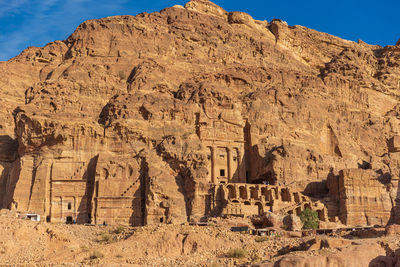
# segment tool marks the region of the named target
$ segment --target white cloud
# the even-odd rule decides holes
[[[27,4],[28,0],[16,0],[12,1],[4,0],[0,0],[0,17],[2,17],[6,15],[17,14],[20,12],[22,7]]]
[[[5,20],[11,16],[21,17],[22,21],[19,21],[17,29],[13,29],[12,25],[5,25],[5,27],[9,26],[10,30],[0,34],[0,60],[6,60],[17,55],[24,49],[29,46],[43,46],[47,43],[59,39],[64,40],[74,31],[77,26],[85,20],[120,14],[124,14],[124,7],[130,2],[127,0],[115,0],[111,1],[103,0],[69,0],[65,1],[61,0],[35,0],[31,1],[23,0],[16,0],[6,6],[6,0],[0,0],[0,20]]]

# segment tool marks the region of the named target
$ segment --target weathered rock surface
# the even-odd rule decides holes
[[[163,222],[180,223],[223,211],[225,200],[212,185],[221,183],[263,183],[282,187],[283,191],[268,199],[268,195],[245,195],[252,210],[256,213],[268,208],[259,206],[265,203],[273,207],[278,200],[287,201],[282,210],[299,213],[307,205],[284,192],[306,192],[311,195],[319,195],[327,210],[319,208],[320,218],[339,218],[347,224],[385,224],[399,219],[398,187],[399,169],[398,139],[400,114],[400,49],[398,45],[383,47],[351,42],[300,26],[289,26],[281,20],[258,21],[241,12],[228,12],[206,0],[192,0],[183,7],[177,6],[150,14],[111,17],[83,22],[67,40],[53,42],[42,48],[30,47],[9,62],[0,62],[0,200],[2,207],[39,213],[48,220],[140,225]],[[345,181],[341,186],[327,186],[323,183],[329,175]],[[363,171],[357,172],[338,171],[355,168]],[[364,199],[366,192],[373,192],[373,197]]]
[[[339,215],[342,222],[349,225],[385,225],[390,219],[393,214],[393,208],[389,184],[385,184],[383,181],[379,181],[376,177],[376,173],[371,170],[355,169],[341,170],[338,179],[329,181],[328,185],[332,192],[338,191],[339,200],[338,198],[340,213]]]
[[[392,225],[388,225],[385,230],[385,234],[389,236],[395,235],[399,235],[400,233],[400,225],[396,224],[390,224]]]
[[[303,226],[303,223],[302,223],[300,218],[297,215],[291,214],[287,216],[283,219],[283,222],[287,229],[291,231],[301,231]]]
[[[259,265],[260,267],[275,266],[284,267],[295,266],[301,267],[305,266],[314,267],[323,267],[327,266],[334,267],[346,266],[350,267],[367,266],[381,266],[379,265],[374,265],[376,261],[376,258],[381,257],[381,255],[385,255],[385,251],[382,247],[377,244],[366,244],[364,245],[354,246],[346,248],[339,252],[331,253],[325,253],[328,255],[306,256],[287,256],[282,259],[273,265],[266,264],[264,265]]]
[[[259,226],[259,228],[273,227],[279,229],[283,228],[284,226],[284,216],[270,212],[267,212],[263,214],[258,216],[253,216],[252,219],[252,223]]]

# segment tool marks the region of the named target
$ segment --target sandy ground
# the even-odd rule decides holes
[[[0,225],[1,229],[0,242],[0,265],[11,266],[154,266],[249,266],[260,263],[275,262],[286,248],[293,248],[314,238],[313,237],[299,238],[272,237],[261,239],[255,236],[231,232],[229,227],[236,222],[221,221],[209,226],[169,225],[163,225],[132,228],[56,224],[41,222],[34,222],[16,218],[16,214],[3,209],[0,213]],[[247,254],[242,258],[229,257],[229,251],[238,247]],[[289,252],[294,255],[327,253],[327,251],[316,250],[303,252]],[[369,239],[368,242],[382,242],[382,238],[378,239]],[[397,245],[395,240],[385,241]],[[356,242],[364,242],[362,239]]]

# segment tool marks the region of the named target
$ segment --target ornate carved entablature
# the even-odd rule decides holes
[[[246,182],[246,173],[244,157],[244,130],[245,123],[241,115],[240,110],[231,105],[230,107],[204,107],[204,111],[198,115],[197,126],[199,138],[208,149],[209,170],[210,178],[210,182],[215,183],[242,182]]]

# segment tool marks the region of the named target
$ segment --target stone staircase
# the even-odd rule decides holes
[[[294,210],[299,207],[300,207],[304,204],[309,204],[311,207],[311,204],[307,202],[299,202],[301,203],[296,203],[291,205],[280,208],[281,209],[274,210],[274,212],[278,212],[287,213],[289,211]]]
[[[139,180],[140,182],[140,177],[138,177],[127,189],[119,196],[123,197],[127,196],[127,195],[130,191],[137,183]]]

